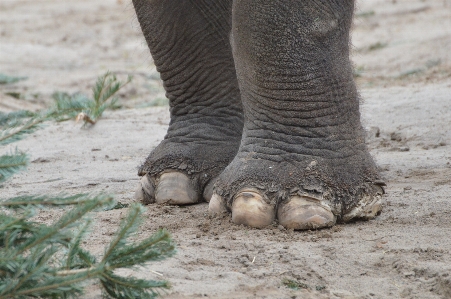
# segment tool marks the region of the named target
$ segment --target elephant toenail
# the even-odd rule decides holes
[[[147,175],[144,175],[140,180],[137,187],[135,191],[135,197],[134,195],[135,200],[142,202],[144,204],[150,204],[155,202],[154,189],[153,185]]]
[[[253,227],[258,228],[262,228],[267,226],[271,224],[275,217],[275,211],[274,206],[269,204],[264,200],[262,195],[256,190],[243,190],[238,192],[233,201],[232,208],[232,221],[236,224],[242,224]]]
[[[189,178],[189,177],[182,173],[178,172],[168,172],[162,174],[159,178],[155,192],[155,198],[157,203],[161,204],[165,204],[184,205],[197,203],[199,200],[199,196]]]
[[[216,177],[215,179],[211,179],[207,184],[204,189],[203,196],[203,197],[206,202],[210,202],[211,199],[213,195],[213,188],[216,181]]]
[[[278,220],[281,225],[289,229],[302,230],[311,229],[315,229],[333,226],[336,221],[336,217],[327,206],[323,204],[318,200],[302,196],[294,196],[286,202],[280,204],[278,208]]]
[[[208,209],[211,214],[221,214],[227,212],[226,204],[225,203],[224,199],[220,196],[214,193],[211,198],[210,202],[209,203],[209,209]]]

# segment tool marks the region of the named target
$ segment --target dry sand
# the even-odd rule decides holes
[[[362,111],[364,125],[368,130],[368,144],[387,182],[386,206],[380,216],[368,222],[357,222],[319,231],[291,232],[274,225],[265,229],[252,229],[233,225],[228,218],[212,219],[207,216],[207,204],[185,207],[149,206],[140,237],[146,237],[160,227],[169,228],[178,246],[178,254],[173,258],[147,266],[134,275],[151,279],[168,279],[173,286],[166,296],[174,298],[451,298],[451,0],[412,1],[362,0],[358,4],[353,35],[353,55],[358,83],[363,100]],[[24,140],[0,150],[0,155],[16,147],[29,153],[32,162],[27,171],[17,175],[0,190],[1,198],[23,194],[98,192],[114,193],[121,203],[131,203],[137,179],[137,167],[164,136],[169,117],[168,106],[147,107],[165,102],[161,83],[143,39],[131,3],[112,0],[42,1],[0,0],[0,73],[19,76],[28,76],[28,80],[0,86],[0,110],[39,109],[50,105],[53,91],[89,92],[97,76],[109,69],[124,78],[130,73],[136,78],[119,94],[124,109],[107,113],[93,128],[85,129],[73,122],[51,123]],[[85,246],[100,255],[126,210],[115,210],[96,214],[97,222],[94,232]],[[293,290],[281,284],[284,277],[304,283],[307,289]],[[61,211],[45,211],[39,216],[43,222],[59,216]],[[95,286],[88,289],[86,298],[100,298],[100,292]],[[5,94],[12,92],[20,94],[19,100]]]

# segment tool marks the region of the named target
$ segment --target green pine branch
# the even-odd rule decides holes
[[[0,206],[6,207],[10,209],[15,209],[36,208],[43,209],[47,207],[52,207],[67,206],[81,204],[92,200],[92,196],[88,194],[75,194],[77,195],[60,196],[34,195],[27,195],[14,197],[0,202]],[[104,195],[101,199],[110,197]]]
[[[8,113],[0,112],[0,127],[7,126],[5,125],[10,125],[10,127],[13,123],[25,118],[30,118],[36,116],[36,113],[30,112],[32,111],[23,110],[19,110],[17,111],[10,112]]]
[[[28,78],[26,77],[16,77],[7,75],[0,73],[0,84],[8,84],[17,82],[22,80],[26,80]]]
[[[88,124],[95,124],[106,109],[114,109],[118,108],[117,102],[118,98],[115,96],[118,91],[130,82],[132,78],[129,76],[125,82],[118,81],[115,75],[108,72],[98,78],[94,87],[92,98],[82,94],[78,93],[71,95],[64,92],[57,92],[52,95],[55,104],[49,109],[40,113],[35,113],[28,111],[19,111],[8,113],[0,113],[0,145],[5,145],[22,139],[31,133],[36,131],[44,121],[50,120],[63,121],[73,119],[84,121],[84,125]]]
[[[50,111],[49,115],[60,121],[74,118],[78,121],[84,121],[84,125],[90,124],[94,125],[106,109],[116,109],[118,100],[115,96],[118,91],[130,82],[133,79],[129,76],[126,82],[118,81],[115,75],[108,72],[98,78],[92,92],[93,92],[92,99],[79,93],[71,95],[67,93],[58,92],[53,94],[53,98],[55,102],[54,106]]]
[[[65,121],[71,119],[75,119],[80,112],[89,110],[90,106],[91,99],[84,95],[79,93],[76,93],[71,95],[65,92],[55,92],[52,96],[54,101],[54,105],[50,108],[47,114],[49,118],[55,119],[57,121]]]
[[[75,298],[83,292],[82,283],[88,280],[99,279],[107,297],[112,298],[154,298],[159,294],[158,290],[170,288],[166,281],[143,280],[130,277],[123,277],[113,274],[115,270],[122,268],[132,268],[144,265],[150,261],[159,260],[172,256],[175,252],[175,247],[167,231],[161,230],[136,244],[129,240],[136,232],[142,219],[143,207],[138,204],[131,205],[127,217],[120,223],[120,228],[106,249],[103,257],[98,263],[94,256],[79,246],[87,238],[91,221],[89,214],[96,209],[106,209],[114,204],[112,198],[107,196],[92,197],[81,194],[74,196],[48,198],[40,197],[18,197],[0,202],[0,206],[16,213],[15,217],[8,215],[0,214],[1,223],[0,228],[0,299],[40,297],[45,298]],[[64,205],[76,206],[51,225],[40,224],[29,220],[35,209],[50,206],[61,206]],[[27,198],[30,199],[30,205],[25,204]]]
[[[36,116],[28,119],[23,118],[10,121],[10,122],[3,126],[0,126],[0,145],[4,145],[12,143],[18,141],[22,139],[28,135],[34,132],[39,128],[39,124],[46,120],[46,118],[40,116]]]
[[[113,298],[129,299],[130,298],[155,298],[160,294],[155,290],[162,289],[166,289],[170,287],[168,283],[163,281],[154,281],[138,279],[131,277],[122,277],[115,275],[112,271],[108,271],[103,274],[101,279],[101,283],[107,295]]]
[[[26,168],[29,160],[27,155],[17,150],[15,152],[9,155],[4,155],[0,156],[0,184],[7,180],[9,178],[16,173]]]

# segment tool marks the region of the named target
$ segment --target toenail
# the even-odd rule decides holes
[[[262,228],[267,226],[271,224],[275,217],[275,211],[274,206],[269,204],[264,200],[262,195],[257,191],[259,190],[243,190],[237,193],[237,194],[234,198],[232,206],[232,221],[236,224],[242,224],[253,227],[258,228]]]
[[[134,195],[135,200],[142,202],[144,204],[150,204],[155,202],[154,192],[154,188],[152,183],[147,175],[144,175],[140,180],[137,187],[135,191],[135,197]]]
[[[221,214],[225,212],[227,212],[227,210],[225,202],[223,198],[215,193],[214,193],[211,198],[210,202],[209,203],[209,209],[208,209],[211,214]]]
[[[280,204],[277,211],[279,223],[283,226],[289,229],[301,230],[310,229],[315,229],[332,226],[336,223],[336,218],[328,207],[315,199],[303,196],[294,196],[286,202]]]
[[[211,198],[212,198],[213,194],[214,185],[216,181],[216,178],[212,179],[207,183],[207,184],[204,189],[203,196],[203,197],[206,202],[210,202]]]
[[[155,192],[155,198],[157,203],[162,204],[169,204],[180,205],[193,204],[199,202],[199,196],[192,184],[189,177],[182,173],[178,172],[168,172],[162,174],[159,178]]]

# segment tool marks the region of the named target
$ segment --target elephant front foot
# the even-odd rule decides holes
[[[186,142],[182,143],[169,140],[164,140],[160,145],[155,148],[140,168],[138,173],[141,177],[135,192],[135,200],[148,204],[188,205],[210,200],[213,192],[213,186],[218,176],[233,158],[236,153],[238,147],[239,141],[238,137],[234,138],[230,138],[224,142],[208,142],[207,137],[200,142]]]
[[[382,206],[382,196],[384,192],[379,181],[366,176],[374,170],[372,163],[368,164],[369,170],[359,166],[359,171],[355,172],[348,170],[349,164],[345,163],[341,166],[326,160],[315,158],[313,163],[307,161],[295,163],[273,162],[260,159],[236,158],[226,169],[219,179],[209,205],[209,211],[214,214],[226,212],[232,212],[232,222],[258,228],[262,228],[272,224],[276,218],[284,228],[298,230],[317,229],[331,227],[337,222],[346,222],[356,219],[371,219],[380,213]],[[339,178],[339,173],[348,173],[344,179]],[[360,162],[367,163],[369,156],[364,154],[365,158]]]

